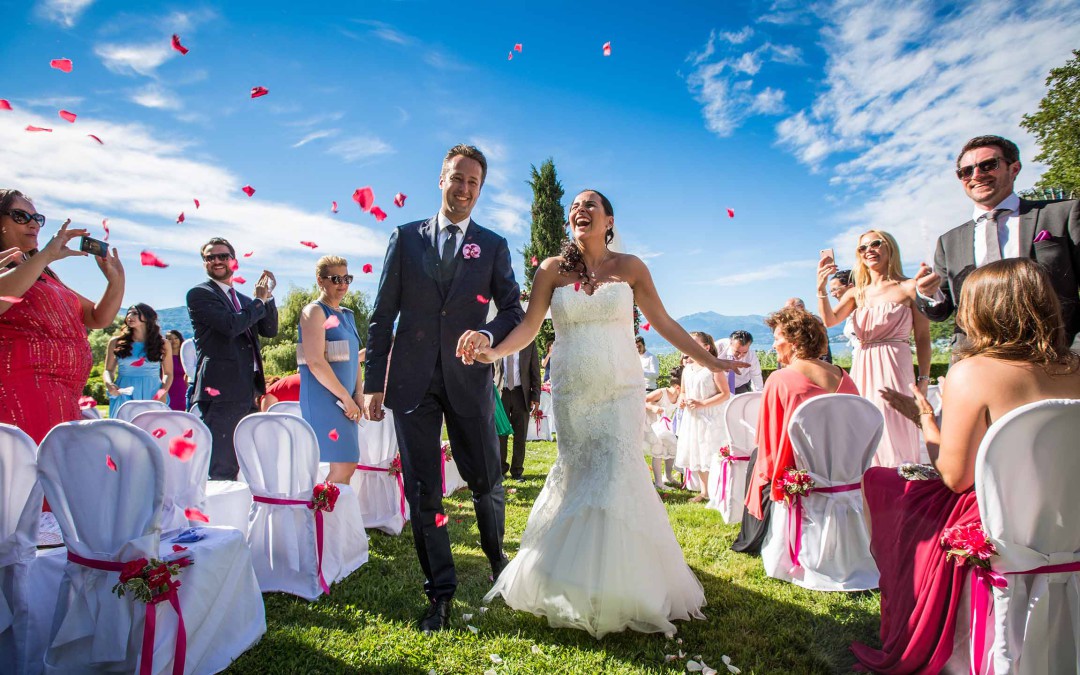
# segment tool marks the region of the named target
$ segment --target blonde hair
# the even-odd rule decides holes
[[[901,281],[907,279],[903,272],[899,247],[894,237],[886,231],[871,229],[859,235],[858,242],[868,235],[872,235],[883,240],[890,253],[886,278],[897,281]],[[850,278],[855,286],[857,303],[861,305],[864,298],[865,290],[871,281],[870,272],[856,247],[856,265],[852,268]]]
[[[325,255],[316,262],[316,274],[320,277],[325,276],[329,268],[339,266],[348,266],[347,260],[342,257],[334,255]]]
[[[693,331],[688,334],[698,340],[705,343],[704,347],[712,356],[717,357],[718,353],[715,342],[710,334],[700,331]]]

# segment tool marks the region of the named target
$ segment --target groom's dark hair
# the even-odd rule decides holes
[[[475,160],[480,164],[482,170],[481,177],[481,187],[486,180],[487,168],[487,160],[481,150],[474,146],[466,144],[458,144],[449,149],[443,161],[440,177],[445,176],[450,162],[455,156],[461,156]]]

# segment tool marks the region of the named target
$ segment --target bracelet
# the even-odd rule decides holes
[[[821,299],[825,299],[829,297],[828,294],[823,294],[825,295],[819,294],[816,296]]]
[[[916,378],[916,382],[926,381],[929,382],[931,377],[927,376],[921,375]]]

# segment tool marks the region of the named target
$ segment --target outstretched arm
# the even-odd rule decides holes
[[[844,321],[856,307],[855,289],[849,289],[842,295],[838,306],[834,309],[829,301],[827,290],[828,278],[837,271],[837,267],[829,256],[819,261],[817,275],[817,289],[819,316],[827,327],[832,327]]]

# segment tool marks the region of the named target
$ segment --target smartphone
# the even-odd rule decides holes
[[[823,259],[828,258],[835,261],[834,251],[831,247],[827,249],[823,249],[819,251],[819,259]]]
[[[109,245],[105,242],[88,237],[81,237],[80,250],[91,254],[98,257],[104,257],[108,254]]]

